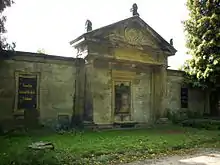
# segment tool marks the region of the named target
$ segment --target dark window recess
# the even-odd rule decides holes
[[[181,108],[188,108],[188,88],[181,88]]]
[[[115,113],[118,114],[128,114],[130,111],[130,84],[128,85],[124,85],[126,84],[123,83],[115,85]]]

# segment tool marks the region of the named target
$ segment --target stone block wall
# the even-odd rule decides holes
[[[114,92],[114,82],[131,82],[131,119],[123,119],[126,120],[133,121],[141,123],[149,123],[152,119],[153,115],[152,108],[153,104],[152,77],[152,70],[149,68],[148,70],[136,72],[130,72],[121,68],[116,70],[108,68],[106,63],[105,67],[97,67],[95,63],[94,66],[90,64],[86,66],[90,68],[87,71],[87,78],[88,78],[87,82],[90,81],[90,88],[92,95],[93,115],[94,123],[102,125],[108,125],[118,121],[119,120],[117,115],[115,115],[114,102],[113,98]],[[128,74],[128,77],[124,76]]]
[[[187,111],[187,110],[195,112],[199,112],[201,113],[205,112],[205,92],[200,89],[195,89],[188,87],[188,108],[181,108],[181,88],[183,85],[183,73],[182,71],[172,70],[167,70],[167,95],[166,99],[167,105],[167,109],[171,110],[172,111]]]
[[[52,125],[56,123],[59,115],[67,115],[70,119],[73,113],[81,115],[85,121],[90,121],[100,125],[110,125],[115,122],[115,118],[113,104],[113,82],[115,79],[113,76],[113,70],[132,73],[132,78],[124,77],[126,79],[132,82],[131,89],[132,104],[131,107],[131,120],[140,123],[152,123],[155,118],[155,105],[158,104],[155,100],[155,92],[154,71],[151,67],[137,70],[134,69],[129,71],[128,69],[110,67],[108,61],[102,61],[94,63],[91,59],[85,66],[85,61],[82,59],[78,59],[22,52],[9,52],[4,59],[0,61],[0,120],[7,118],[12,118],[18,112],[16,109],[16,96],[18,80],[18,75],[25,73],[37,75],[38,104],[37,109],[40,116],[39,118],[42,123],[46,125]],[[181,90],[183,79],[183,71],[167,70],[167,83],[164,101],[166,109],[174,111],[184,111],[188,110],[192,111],[201,112],[201,113],[205,111],[205,98],[204,91],[201,90],[188,88],[188,108],[181,108]]]
[[[181,104],[180,95],[181,89],[183,78],[182,72],[171,70],[167,70],[167,89],[166,96],[167,94],[166,101],[167,105],[165,106],[169,109],[173,111],[179,111],[181,108]]]
[[[17,90],[16,87],[17,80],[16,76],[20,73],[36,74],[38,76],[38,80],[37,84],[38,88],[38,110],[40,115],[40,119],[42,123],[48,124],[52,123],[57,119],[58,115],[67,115],[71,117],[73,109],[73,98],[75,90],[75,78],[76,70],[74,62],[75,58],[70,58],[46,55],[41,55],[32,53],[20,52],[15,52],[15,54],[11,53],[7,53],[5,59],[0,61],[0,109],[1,113],[0,118],[11,118],[19,111],[16,111],[15,98]]]
[[[133,89],[133,111],[134,121],[141,123],[147,123],[151,121],[153,116],[152,107],[153,102],[152,97],[153,93],[152,88],[152,75],[151,70],[149,70],[144,73],[141,73],[137,74],[136,79],[138,81],[134,82]]]
[[[112,124],[112,100],[112,84],[110,70],[108,69],[100,69],[94,68],[93,72],[92,83],[92,89],[93,103],[93,107],[94,111],[93,112],[94,122],[97,124]]]

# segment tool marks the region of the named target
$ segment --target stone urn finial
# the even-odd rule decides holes
[[[131,11],[133,16],[139,16],[139,13],[137,12],[138,8],[137,4],[135,2],[132,6]]]
[[[173,39],[171,37],[170,41],[170,45],[174,46],[173,45]]]
[[[92,22],[90,20],[86,20],[85,26],[86,30],[86,32],[92,31]]]

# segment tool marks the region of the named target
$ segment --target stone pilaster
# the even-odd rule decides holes
[[[154,69],[154,108],[155,114],[157,118],[161,117],[165,117],[166,113],[165,111],[166,107],[166,89],[167,75],[166,66],[160,66]]]
[[[84,108],[84,94],[85,94],[84,90],[85,84],[84,86],[85,80],[85,65],[83,60],[81,59],[76,59],[75,64],[76,69],[75,78],[75,90],[74,103],[73,116],[75,119],[76,120],[82,121]]]
[[[161,85],[160,83],[161,87],[161,96],[160,94],[161,100],[161,107],[160,111],[161,117],[166,117],[167,111],[166,113],[167,102],[167,98],[166,100],[167,95],[166,91],[167,93],[167,66],[164,65],[160,67],[160,78],[161,82],[160,80]]]

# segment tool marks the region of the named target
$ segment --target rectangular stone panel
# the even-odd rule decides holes
[[[37,107],[37,76],[35,75],[20,74],[18,80],[18,95],[17,108],[18,110],[23,109],[36,109]]]

